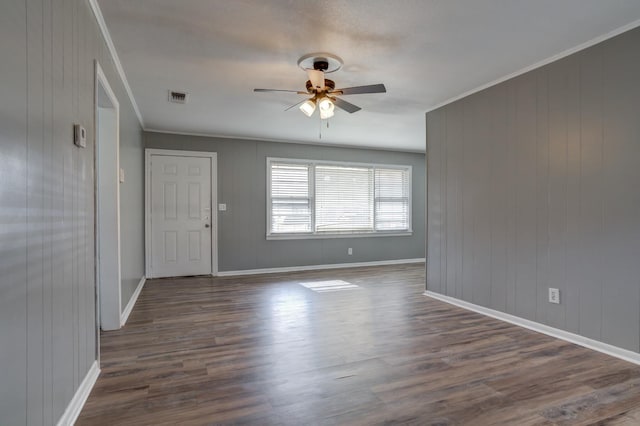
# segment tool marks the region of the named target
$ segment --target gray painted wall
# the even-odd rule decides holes
[[[427,114],[428,176],[428,245],[427,289],[638,352],[640,335],[640,125],[640,29],[636,29],[568,57],[448,105]],[[561,305],[547,302],[549,286],[561,289]]]
[[[201,137],[145,132],[144,136],[146,148],[193,150],[218,152],[218,202],[227,204],[227,212],[218,212],[219,224],[219,271],[228,271],[294,266],[359,262],[393,259],[424,258],[425,249],[424,217],[425,213],[425,179],[424,154],[373,150],[355,149],[300,144]],[[266,240],[266,157],[297,158],[413,165],[412,185],[413,203],[413,235],[400,237],[378,237],[296,240]],[[347,247],[353,247],[353,256],[347,256]]]
[[[124,310],[145,272],[144,231],[144,153],[142,131],[137,117],[124,90],[120,89],[121,84],[116,74],[108,74],[109,81],[120,102],[120,166],[125,172],[125,181],[120,184],[120,210],[121,264],[121,308]],[[115,84],[118,88],[114,88]]]
[[[141,130],[90,9],[84,0],[3,0],[0,10],[0,101],[0,425],[56,424],[96,357],[95,281],[94,276],[94,139],[94,58],[99,60],[120,102],[123,167],[129,172],[128,181],[122,186],[123,208],[122,224],[123,276],[140,278],[143,274],[142,153]],[[73,122],[84,124],[88,133],[87,149],[76,149],[72,143]]]

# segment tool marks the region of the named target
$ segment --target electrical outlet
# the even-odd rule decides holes
[[[560,290],[556,288],[549,288],[549,302],[552,303],[556,304],[560,304]]]
[[[348,255],[352,255],[353,254],[353,250],[352,248],[348,248]]]
[[[221,211],[226,211],[227,209],[227,205],[224,203],[220,203],[218,206],[218,210]]]

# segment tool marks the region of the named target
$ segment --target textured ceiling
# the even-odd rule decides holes
[[[225,0],[99,0],[99,4],[147,129],[236,137],[423,151],[425,143],[424,113],[442,102],[608,33],[640,19],[640,0]],[[296,108],[284,112],[285,108],[301,100],[300,95],[285,93],[253,93],[255,87],[303,90],[307,75],[295,65],[301,55],[324,50],[344,59],[344,68],[330,75],[339,87],[385,83],[388,93],[344,96],[364,109],[352,115],[340,110],[323,128],[319,139],[320,122],[317,113],[309,119]],[[190,92],[189,104],[177,105],[166,102],[169,88]]]

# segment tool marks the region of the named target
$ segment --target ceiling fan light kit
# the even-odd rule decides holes
[[[335,55],[327,53],[311,53],[301,57],[298,61],[298,66],[307,73],[306,91],[275,89],[254,89],[254,92],[288,92],[311,96],[298,107],[308,117],[312,117],[317,105],[322,121],[332,117],[336,106],[349,113],[358,112],[361,108],[336,96],[373,93],[386,93],[385,84],[378,84],[336,89],[334,81],[325,78],[325,74],[334,72],[340,69],[343,64],[342,59]]]
[[[300,106],[300,110],[308,117],[312,117],[311,116],[315,110],[316,106],[315,101],[312,99],[308,99]]]
[[[334,110],[335,106],[333,102],[327,97],[325,96],[319,101],[320,117],[322,119],[326,119],[331,118],[334,114]]]

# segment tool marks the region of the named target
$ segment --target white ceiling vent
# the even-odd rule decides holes
[[[171,102],[181,104],[186,104],[186,103],[188,99],[188,93],[184,92],[169,90],[169,94],[168,99]]]

